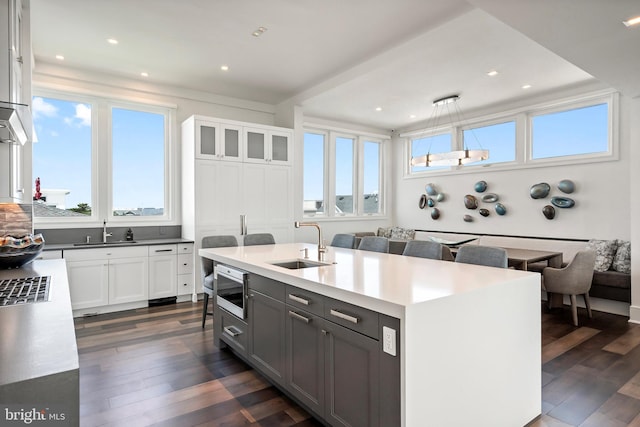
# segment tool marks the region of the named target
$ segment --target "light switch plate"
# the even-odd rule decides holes
[[[393,356],[397,356],[396,345],[396,330],[383,325],[383,351]]]

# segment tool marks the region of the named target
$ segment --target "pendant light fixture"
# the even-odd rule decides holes
[[[413,157],[411,161],[411,166],[422,166],[426,167],[435,166],[460,166],[488,159],[489,157],[489,150],[483,150],[480,145],[480,149],[472,150],[467,147],[466,141],[462,141],[464,142],[463,150],[459,150],[439,153],[430,153],[430,151],[425,155]],[[433,129],[436,129],[438,125],[438,120],[442,110],[446,109],[451,120],[451,126],[453,129],[453,118],[457,118],[459,123],[462,123],[462,114],[457,104],[460,95],[453,95],[442,98],[433,101],[434,111],[432,118],[435,118]]]

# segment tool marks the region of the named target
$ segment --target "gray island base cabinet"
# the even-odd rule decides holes
[[[541,414],[541,349],[540,276],[535,273],[332,247],[328,248],[325,259],[328,265],[290,270],[273,264],[298,259],[306,248],[311,259],[317,259],[317,246],[303,243],[241,247],[200,249],[198,255],[249,272],[248,311],[246,320],[237,319],[219,307],[215,307],[214,342],[231,349],[326,424],[334,426],[398,426],[405,427],[485,425],[495,427],[523,426]]]
[[[383,325],[399,330],[399,320],[378,313],[293,287],[255,274],[250,274],[248,289],[248,307],[247,322],[242,322],[220,307],[215,308],[214,336],[218,346],[228,344],[242,357],[274,383],[318,417],[333,426],[377,426],[400,425],[400,358],[384,354],[380,340]],[[384,393],[380,385],[382,380],[385,384]],[[347,323],[343,326],[335,322]]]

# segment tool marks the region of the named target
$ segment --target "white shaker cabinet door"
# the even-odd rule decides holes
[[[148,299],[148,257],[137,257],[135,258],[127,258],[111,259],[109,262],[109,304],[115,304],[139,301]]]
[[[86,260],[82,261],[67,261],[67,268],[72,306],[73,310],[103,306],[109,304],[109,287],[108,260]]]
[[[162,298],[176,296],[177,292],[176,276],[177,276],[177,255],[159,255],[159,256],[149,256],[149,299]]]

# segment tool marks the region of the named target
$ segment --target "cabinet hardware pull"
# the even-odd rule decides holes
[[[243,332],[233,326],[223,327],[224,332],[231,336],[231,337],[235,337],[241,334]]]
[[[356,324],[358,323],[359,319],[355,317],[348,315],[333,309],[330,309],[330,314],[334,316],[350,322]]]
[[[290,299],[304,305],[309,305],[310,301],[293,294],[290,294],[288,295],[289,299]]]
[[[155,250],[156,253],[163,252],[170,252],[173,250],[171,249],[162,249],[160,250]]]
[[[322,335],[326,335],[329,333],[327,331],[323,329],[324,330],[321,330]]]
[[[290,316],[297,319],[302,321],[306,323],[308,323],[312,320],[295,312],[290,310],[289,313]]]

